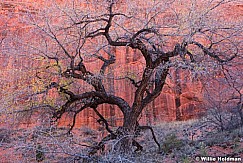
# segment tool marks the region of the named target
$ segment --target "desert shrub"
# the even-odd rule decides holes
[[[177,135],[173,133],[168,135],[167,135],[164,140],[162,147],[162,151],[167,154],[168,153],[170,153],[174,151],[174,150],[178,150],[184,146],[184,145],[183,141],[176,136]]]
[[[183,163],[191,163],[191,158],[190,158],[187,156],[186,156],[182,158],[181,161]]]
[[[39,162],[43,161],[45,157],[44,154],[43,150],[41,145],[40,144],[37,146],[36,153],[36,161]]]
[[[0,129],[0,144],[3,143],[10,143],[11,142],[10,135],[10,131],[6,129]]]
[[[218,144],[219,144],[219,145],[227,142],[240,141],[240,140],[243,136],[243,128],[241,127],[242,128],[233,129],[235,130],[225,131],[212,131],[207,134],[202,140],[207,146],[212,146]]]
[[[228,132],[221,131],[219,132],[213,132],[209,133],[205,139],[204,143],[208,146],[214,146],[212,145],[223,143],[229,141],[230,138]]]
[[[199,145],[199,151],[201,156],[207,156],[208,155],[207,150],[207,145],[203,142],[201,142],[197,145]]]
[[[233,108],[225,108],[215,107],[213,108],[212,108],[207,111],[207,115],[203,118],[203,123],[207,123],[212,129],[216,129],[220,131],[229,131],[233,130],[242,126],[241,119],[239,112]]]
[[[231,115],[228,121],[227,122],[226,124],[225,122],[225,129],[230,131],[238,128],[243,127],[241,125],[241,121],[240,116],[239,116],[236,114],[231,114]]]
[[[80,129],[85,136],[90,136],[97,135],[97,132],[94,130],[90,128],[86,127],[83,127]]]

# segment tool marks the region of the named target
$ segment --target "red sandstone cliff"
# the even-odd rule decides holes
[[[202,104],[203,98],[202,86],[200,81],[192,81],[189,73],[182,70],[171,70],[171,77],[166,80],[167,85],[163,88],[163,93],[153,102],[149,104],[142,115],[141,122],[144,123],[152,123],[162,121],[184,120],[197,117],[204,108]],[[131,104],[133,97],[134,89],[131,83],[125,80],[113,80],[114,76],[118,77],[122,77],[126,74],[132,77],[138,72],[142,71],[144,65],[144,61],[140,54],[130,49],[113,49],[117,57],[117,61],[116,66],[110,67],[108,75],[109,77],[106,81],[107,90],[123,98]],[[32,78],[25,78],[28,74],[20,72],[25,70],[34,63],[30,63],[27,56],[20,57],[11,55],[11,50],[7,51],[11,46],[11,40],[5,40],[10,41],[1,46],[8,46],[1,54],[0,68],[1,82],[1,90],[15,91],[17,85],[21,85],[28,80],[36,81]],[[10,19],[3,24],[8,26],[8,28],[15,27],[14,31],[16,35],[16,24],[12,24],[16,21],[21,18],[21,14],[16,13],[26,12],[26,9],[36,12],[36,10],[32,8],[30,0],[25,2],[21,2],[7,1],[1,2],[1,14],[5,14],[4,18]],[[115,107],[107,105],[103,105],[98,109],[107,117],[111,117],[110,119],[114,125],[120,123],[119,119],[122,115],[119,110]],[[85,110],[78,115],[76,125],[80,126],[84,124],[96,125],[96,116],[91,110]],[[235,6],[227,6],[221,13],[228,15],[230,19],[237,17],[242,11],[242,5],[236,3]],[[90,69],[94,70],[100,67],[100,64],[96,62],[90,62],[86,64]],[[62,122],[59,123],[63,125],[67,123],[69,120],[66,121],[64,117]],[[3,99],[7,96],[1,93],[0,97]],[[5,31],[4,28],[1,32],[3,37]],[[8,34],[11,34],[11,29],[8,29]],[[22,73],[25,77],[20,77]],[[22,25],[20,28],[24,28]]]

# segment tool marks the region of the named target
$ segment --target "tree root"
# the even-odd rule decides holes
[[[89,155],[93,155],[97,153],[99,150],[104,151],[106,142],[112,140],[116,139],[118,137],[114,134],[109,134],[109,135],[105,137],[99,142],[97,146],[91,147],[93,148],[89,153]]]
[[[97,146],[93,147],[93,148],[89,153],[89,155],[93,155],[97,153],[99,150],[104,151],[105,145],[108,141],[113,140],[119,138],[126,135],[122,131],[121,132],[122,128],[121,126],[120,128],[118,128],[116,133],[112,133],[105,137],[99,142]],[[158,151],[161,152],[161,147],[155,135],[153,128],[150,126],[137,126],[136,131],[136,133],[137,137],[139,133],[143,130],[149,130],[151,131],[154,142],[156,143],[158,147]],[[143,147],[134,139],[132,139],[132,146],[135,146],[136,148],[134,152],[142,151],[143,149]]]
[[[114,140],[120,138],[122,138],[118,141],[121,141],[125,135],[122,131],[121,133],[121,128],[123,127],[120,127],[114,135],[114,133],[110,134],[102,139],[96,146],[92,147],[92,149],[89,153],[89,155],[93,155],[97,153],[100,149],[100,151],[104,151],[105,145],[108,141]],[[132,146],[135,146],[136,148],[134,152],[142,151],[143,149],[143,147],[134,139],[132,139]]]
[[[137,147],[137,148],[134,152],[142,151],[143,149],[143,148],[137,141],[133,139],[132,144],[132,145]]]
[[[141,132],[141,130],[150,130],[151,131],[154,142],[156,143],[158,147],[158,151],[161,152],[161,147],[159,143],[156,138],[153,128],[150,126],[137,126],[137,132]]]

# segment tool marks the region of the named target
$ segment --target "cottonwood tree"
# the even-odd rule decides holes
[[[78,114],[86,109],[92,109],[99,118],[98,122],[103,123],[109,134],[96,146],[90,151],[91,155],[103,149],[107,141],[118,139],[117,148],[122,153],[130,152],[133,146],[137,147],[136,151],[144,149],[135,139],[142,130],[151,130],[153,137],[160,151],[160,146],[151,127],[139,125],[139,118],[145,107],[161,94],[170,70],[181,68],[189,71],[194,78],[202,75],[206,76],[223,65],[230,65],[243,60],[238,56],[242,55],[242,43],[239,38],[242,34],[242,25],[239,18],[234,20],[226,19],[223,13],[225,6],[235,3],[235,1],[224,0],[188,1],[184,2],[180,1],[161,0],[147,1],[104,0],[94,1],[81,1],[76,1],[59,3],[55,2],[44,5],[36,13],[27,15],[23,20],[31,26],[29,32],[32,39],[24,44],[32,48],[29,55],[42,58],[41,70],[37,74],[37,80],[45,81],[45,87],[36,94],[45,93],[52,90],[57,90],[61,98],[56,97],[57,101],[56,105],[44,105],[52,111],[52,120],[57,121],[67,113],[71,113],[72,121],[69,131],[73,129]],[[106,80],[109,68],[119,63],[118,56],[115,49],[133,49],[141,57],[143,67],[141,73],[137,73],[135,79],[130,76],[112,77],[116,79],[130,81],[134,88],[132,103],[130,104],[123,98],[107,90]],[[115,131],[110,125],[108,120],[97,108],[103,104],[116,105],[123,115],[123,123]]]

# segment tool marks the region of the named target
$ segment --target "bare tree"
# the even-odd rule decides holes
[[[220,130],[230,130],[242,126],[243,122],[242,115],[242,92],[243,84],[240,78],[242,77],[242,72],[238,69],[242,69],[242,63],[236,63],[230,66],[222,65],[222,70],[217,73],[211,76],[210,83],[205,83],[204,87],[204,91],[205,103],[204,103],[209,110],[209,114],[206,119],[206,122],[209,122],[209,125],[214,126]]]
[[[234,2],[227,0],[189,1],[185,4],[180,1],[160,0],[142,2],[138,1],[103,0],[97,1],[83,1],[78,1],[48,4],[33,14],[28,15],[30,19],[24,21],[29,23],[30,27],[29,31],[32,41],[25,43],[31,50],[31,55],[42,59],[42,66],[36,74],[37,79],[48,85],[36,94],[44,93],[56,89],[61,96],[56,98],[58,104],[54,106],[48,106],[52,111],[52,119],[57,122],[65,113],[72,113],[72,122],[69,131],[75,126],[76,116],[85,109],[92,109],[99,118],[98,122],[102,122],[109,134],[95,147],[90,151],[91,155],[104,148],[107,141],[112,140],[119,140],[119,151],[123,153],[130,152],[135,145],[138,151],[144,149],[135,139],[139,132],[143,130],[150,130],[155,141],[160,151],[160,146],[151,127],[139,125],[138,119],[145,107],[161,94],[170,70],[180,68],[190,70],[192,76],[202,75],[206,76],[223,65],[234,64],[234,61],[241,62],[242,48],[242,43],[239,38],[242,34],[242,23],[239,18],[232,22],[222,19],[224,15],[220,12],[223,6]],[[131,104],[108,88],[104,81],[109,75],[108,68],[119,62],[115,49],[136,49],[136,53],[142,57],[143,69],[133,78],[128,75],[113,78],[130,81],[134,85],[133,100]],[[124,124],[114,131],[105,116],[101,114],[97,107],[103,104],[115,105],[122,112]]]

